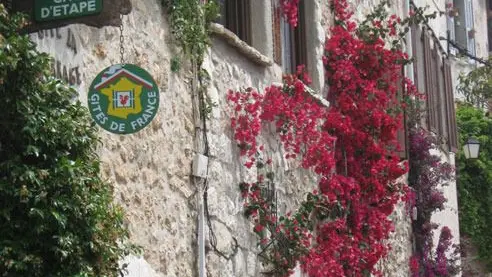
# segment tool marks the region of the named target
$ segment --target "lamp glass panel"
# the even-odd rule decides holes
[[[479,149],[480,145],[478,144],[469,144],[468,148],[469,148],[470,159],[471,158],[478,158],[479,153]]]
[[[463,151],[466,159],[469,159],[470,157],[470,153],[469,144],[465,144],[463,147]]]

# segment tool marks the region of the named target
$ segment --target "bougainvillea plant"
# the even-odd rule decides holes
[[[432,214],[443,209],[447,201],[440,187],[446,185],[453,177],[454,170],[452,166],[446,162],[442,162],[439,156],[431,153],[432,150],[437,150],[437,144],[435,139],[430,132],[422,128],[415,127],[410,130],[410,161],[409,184],[415,194],[416,219],[412,221],[412,227],[414,234],[416,250],[410,261],[410,268],[412,273],[412,277],[428,277],[439,276],[443,277],[454,276],[459,270],[455,260],[458,248],[452,242],[452,237],[451,230],[446,226],[441,229],[440,238],[437,247],[434,252],[434,232],[439,226],[431,221]],[[410,120],[412,126],[416,126],[415,121]],[[412,111],[416,114],[421,114],[417,111]]]
[[[441,231],[435,253],[432,251],[427,251],[424,253],[415,253],[410,259],[410,269],[412,277],[448,277],[455,276],[461,270],[457,264],[457,262],[459,255],[459,249],[452,242],[453,237],[450,229],[446,226],[444,226]],[[450,252],[453,248],[455,252]]]
[[[330,108],[322,104],[306,88],[301,67],[298,74],[286,76],[282,86],[275,85],[268,87],[261,93],[251,88],[240,91],[229,91],[228,96],[232,109],[231,124],[246,167],[261,169],[256,182],[240,184],[245,203],[246,213],[254,222],[254,232],[258,234],[263,256],[273,267],[276,274],[286,277],[298,261],[309,276],[367,276],[371,274],[382,275],[374,269],[376,264],[389,250],[385,242],[394,226],[388,217],[406,189],[398,180],[407,170],[407,163],[401,162],[398,155],[397,130],[402,127],[402,112],[405,107],[401,99],[416,93],[415,87],[401,75],[403,65],[409,62],[407,55],[400,50],[400,37],[404,33],[402,25],[411,21],[387,15],[384,0],[366,20],[358,25],[353,19],[346,0],[332,0],[331,5],[335,18],[335,25],[330,29],[331,37],[327,38],[323,60],[326,71],[326,81],[330,88],[329,94]],[[278,219],[266,193],[275,176],[267,171],[271,163],[258,140],[263,124],[274,124],[286,154],[284,158],[297,160],[303,168],[309,169],[318,176],[317,189],[310,193],[299,209]]]
[[[300,0],[279,0],[284,16],[287,20],[293,27],[297,27],[298,15],[298,9]]]

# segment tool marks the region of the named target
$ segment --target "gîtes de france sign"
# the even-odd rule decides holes
[[[90,15],[97,14],[101,12],[103,8],[103,0],[35,0],[35,19],[38,21],[46,21],[78,17]]]
[[[157,85],[149,73],[143,69],[135,65],[129,64],[118,64],[109,67],[99,73],[92,83],[88,95],[88,106],[92,117],[97,124],[107,131],[118,134],[127,134],[134,133],[142,129],[150,123],[156,115],[159,104],[159,91]]]

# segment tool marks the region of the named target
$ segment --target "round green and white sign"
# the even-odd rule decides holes
[[[117,64],[107,68],[97,75],[90,87],[88,95],[88,106],[92,117],[97,124],[107,131],[118,134],[131,134],[139,131],[149,124],[153,119],[157,112],[159,104],[159,92],[158,87],[150,74],[142,68],[132,64]]]

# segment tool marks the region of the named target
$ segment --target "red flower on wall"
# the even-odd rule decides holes
[[[296,75],[285,76],[283,86],[269,86],[261,93],[250,88],[243,91],[229,91],[228,98],[232,108],[231,126],[242,156],[246,156],[245,166],[250,167],[256,165],[259,171],[272,166],[266,151],[257,141],[264,124],[271,123],[275,127],[288,159],[297,159],[304,168],[309,169],[318,176],[318,188],[309,194],[298,210],[278,219],[270,216],[273,207],[262,192],[273,179],[271,174],[261,177],[243,193],[249,211],[248,215],[256,222],[254,230],[260,237],[264,245],[266,235],[273,245],[281,239],[288,241],[289,251],[273,251],[268,260],[275,265],[279,273],[288,275],[297,261],[301,261],[302,269],[311,276],[364,276],[368,273],[379,274],[374,268],[377,262],[388,253],[388,246],[385,242],[393,228],[392,223],[388,218],[397,203],[407,190],[397,179],[408,171],[407,164],[401,162],[396,152],[399,148],[396,135],[398,129],[402,127],[402,112],[405,107],[398,99],[400,91],[404,92],[403,97],[417,92],[411,82],[401,76],[403,63],[408,62],[407,55],[396,47],[388,48],[382,37],[397,39],[399,19],[395,16],[377,15],[374,20],[361,27],[352,19],[346,0],[331,0],[336,24],[330,30],[331,37],[327,38],[323,60],[329,92],[330,107],[324,106],[308,92],[302,80],[307,80],[304,69],[300,67]],[[298,0],[281,0],[285,13],[291,24],[296,25]],[[262,232],[266,227],[270,232]]]

